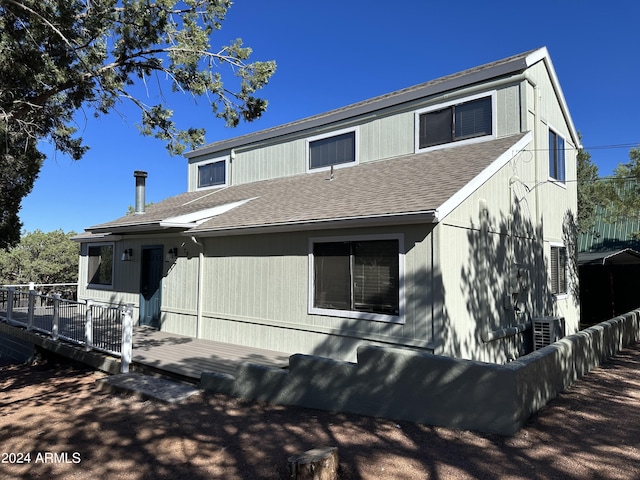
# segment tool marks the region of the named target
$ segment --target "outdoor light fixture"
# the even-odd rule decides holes
[[[122,254],[121,259],[123,261],[131,261],[133,255],[133,251],[130,247],[129,249],[125,249]]]
[[[175,261],[177,257],[178,251],[177,247],[174,247],[169,250],[165,257],[165,262],[171,262]]]

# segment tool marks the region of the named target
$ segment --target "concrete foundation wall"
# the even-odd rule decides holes
[[[22,363],[26,362],[34,353],[34,345],[27,341],[19,339],[3,332],[0,332],[0,358],[9,359]]]
[[[85,351],[74,346],[68,344],[53,340],[47,336],[31,331],[25,330],[24,328],[10,325],[4,322],[0,322],[0,337],[7,337],[20,344],[28,344],[32,353],[38,348],[46,350],[84,364],[107,373],[112,374],[120,373],[120,360],[100,353],[95,351]]]
[[[640,341],[640,309],[594,326],[505,365],[499,365],[445,357],[398,348],[370,346],[359,347],[357,363],[343,362],[306,355],[291,355],[288,371],[244,363],[233,376],[205,372],[201,379],[201,388],[244,398],[328,410],[342,411],[422,423],[510,435],[515,434],[531,415],[582,376],[627,345]]]

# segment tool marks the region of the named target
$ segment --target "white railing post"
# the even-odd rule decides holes
[[[133,340],[132,336],[133,324],[133,304],[128,304],[123,308],[122,315],[122,319],[123,323],[122,328],[121,361],[121,373],[128,373],[130,364],[132,360],[132,348]]]
[[[53,294],[53,311],[52,326],[52,330],[51,334],[53,340],[58,340],[59,330],[59,316],[60,302],[61,294]]]
[[[30,288],[28,292],[28,309],[27,314],[28,312],[27,330],[33,330],[34,326],[35,312],[35,299],[36,291]]]
[[[8,287],[7,292],[7,318],[8,322],[12,322],[13,298],[14,300],[14,287]]]
[[[93,343],[93,330],[92,326],[93,320],[93,305],[94,301],[89,298],[86,302],[86,310],[85,333],[85,350],[87,351],[91,350]]]

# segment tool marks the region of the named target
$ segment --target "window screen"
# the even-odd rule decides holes
[[[98,285],[112,285],[113,259],[113,245],[105,245],[95,246],[88,246],[88,274],[89,284]]]
[[[451,108],[428,113],[420,116],[420,123],[419,127],[420,131],[420,148],[426,148],[432,146],[448,143],[452,141],[452,134],[453,112]]]
[[[224,185],[226,181],[226,161],[218,161],[218,162],[202,165],[198,167],[198,188],[219,185]]]
[[[374,242],[353,242],[353,259],[354,263],[353,278],[353,310],[392,314],[398,314],[399,294],[398,241],[376,241]]]
[[[350,244],[346,242],[336,242],[332,243],[319,243],[314,245],[315,270],[314,275],[315,293],[314,298],[316,307],[334,309],[349,310],[351,305],[350,262]]]
[[[491,135],[492,131],[491,97],[487,97],[455,106],[455,140],[461,140],[478,136]]]
[[[489,96],[448,107],[443,109],[424,113],[419,116],[419,149],[492,134],[492,100]]]
[[[567,261],[566,247],[551,247],[551,282],[552,294],[558,295],[567,293],[567,275],[566,273]]]
[[[549,133],[549,176],[554,179],[565,183],[565,146],[564,139],[554,132],[550,130]]]
[[[363,241],[316,243],[313,248],[314,258],[314,307],[319,308],[356,311],[395,315],[399,315],[399,247],[398,240],[378,240],[374,241]]]
[[[311,169],[324,167],[332,165],[355,162],[355,132],[348,132],[343,134],[309,142],[309,168]]]

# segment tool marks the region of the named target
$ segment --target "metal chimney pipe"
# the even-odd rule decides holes
[[[136,180],[136,186],[135,209],[135,214],[145,214],[145,198],[146,182],[147,172],[143,171],[134,171],[134,176]]]

